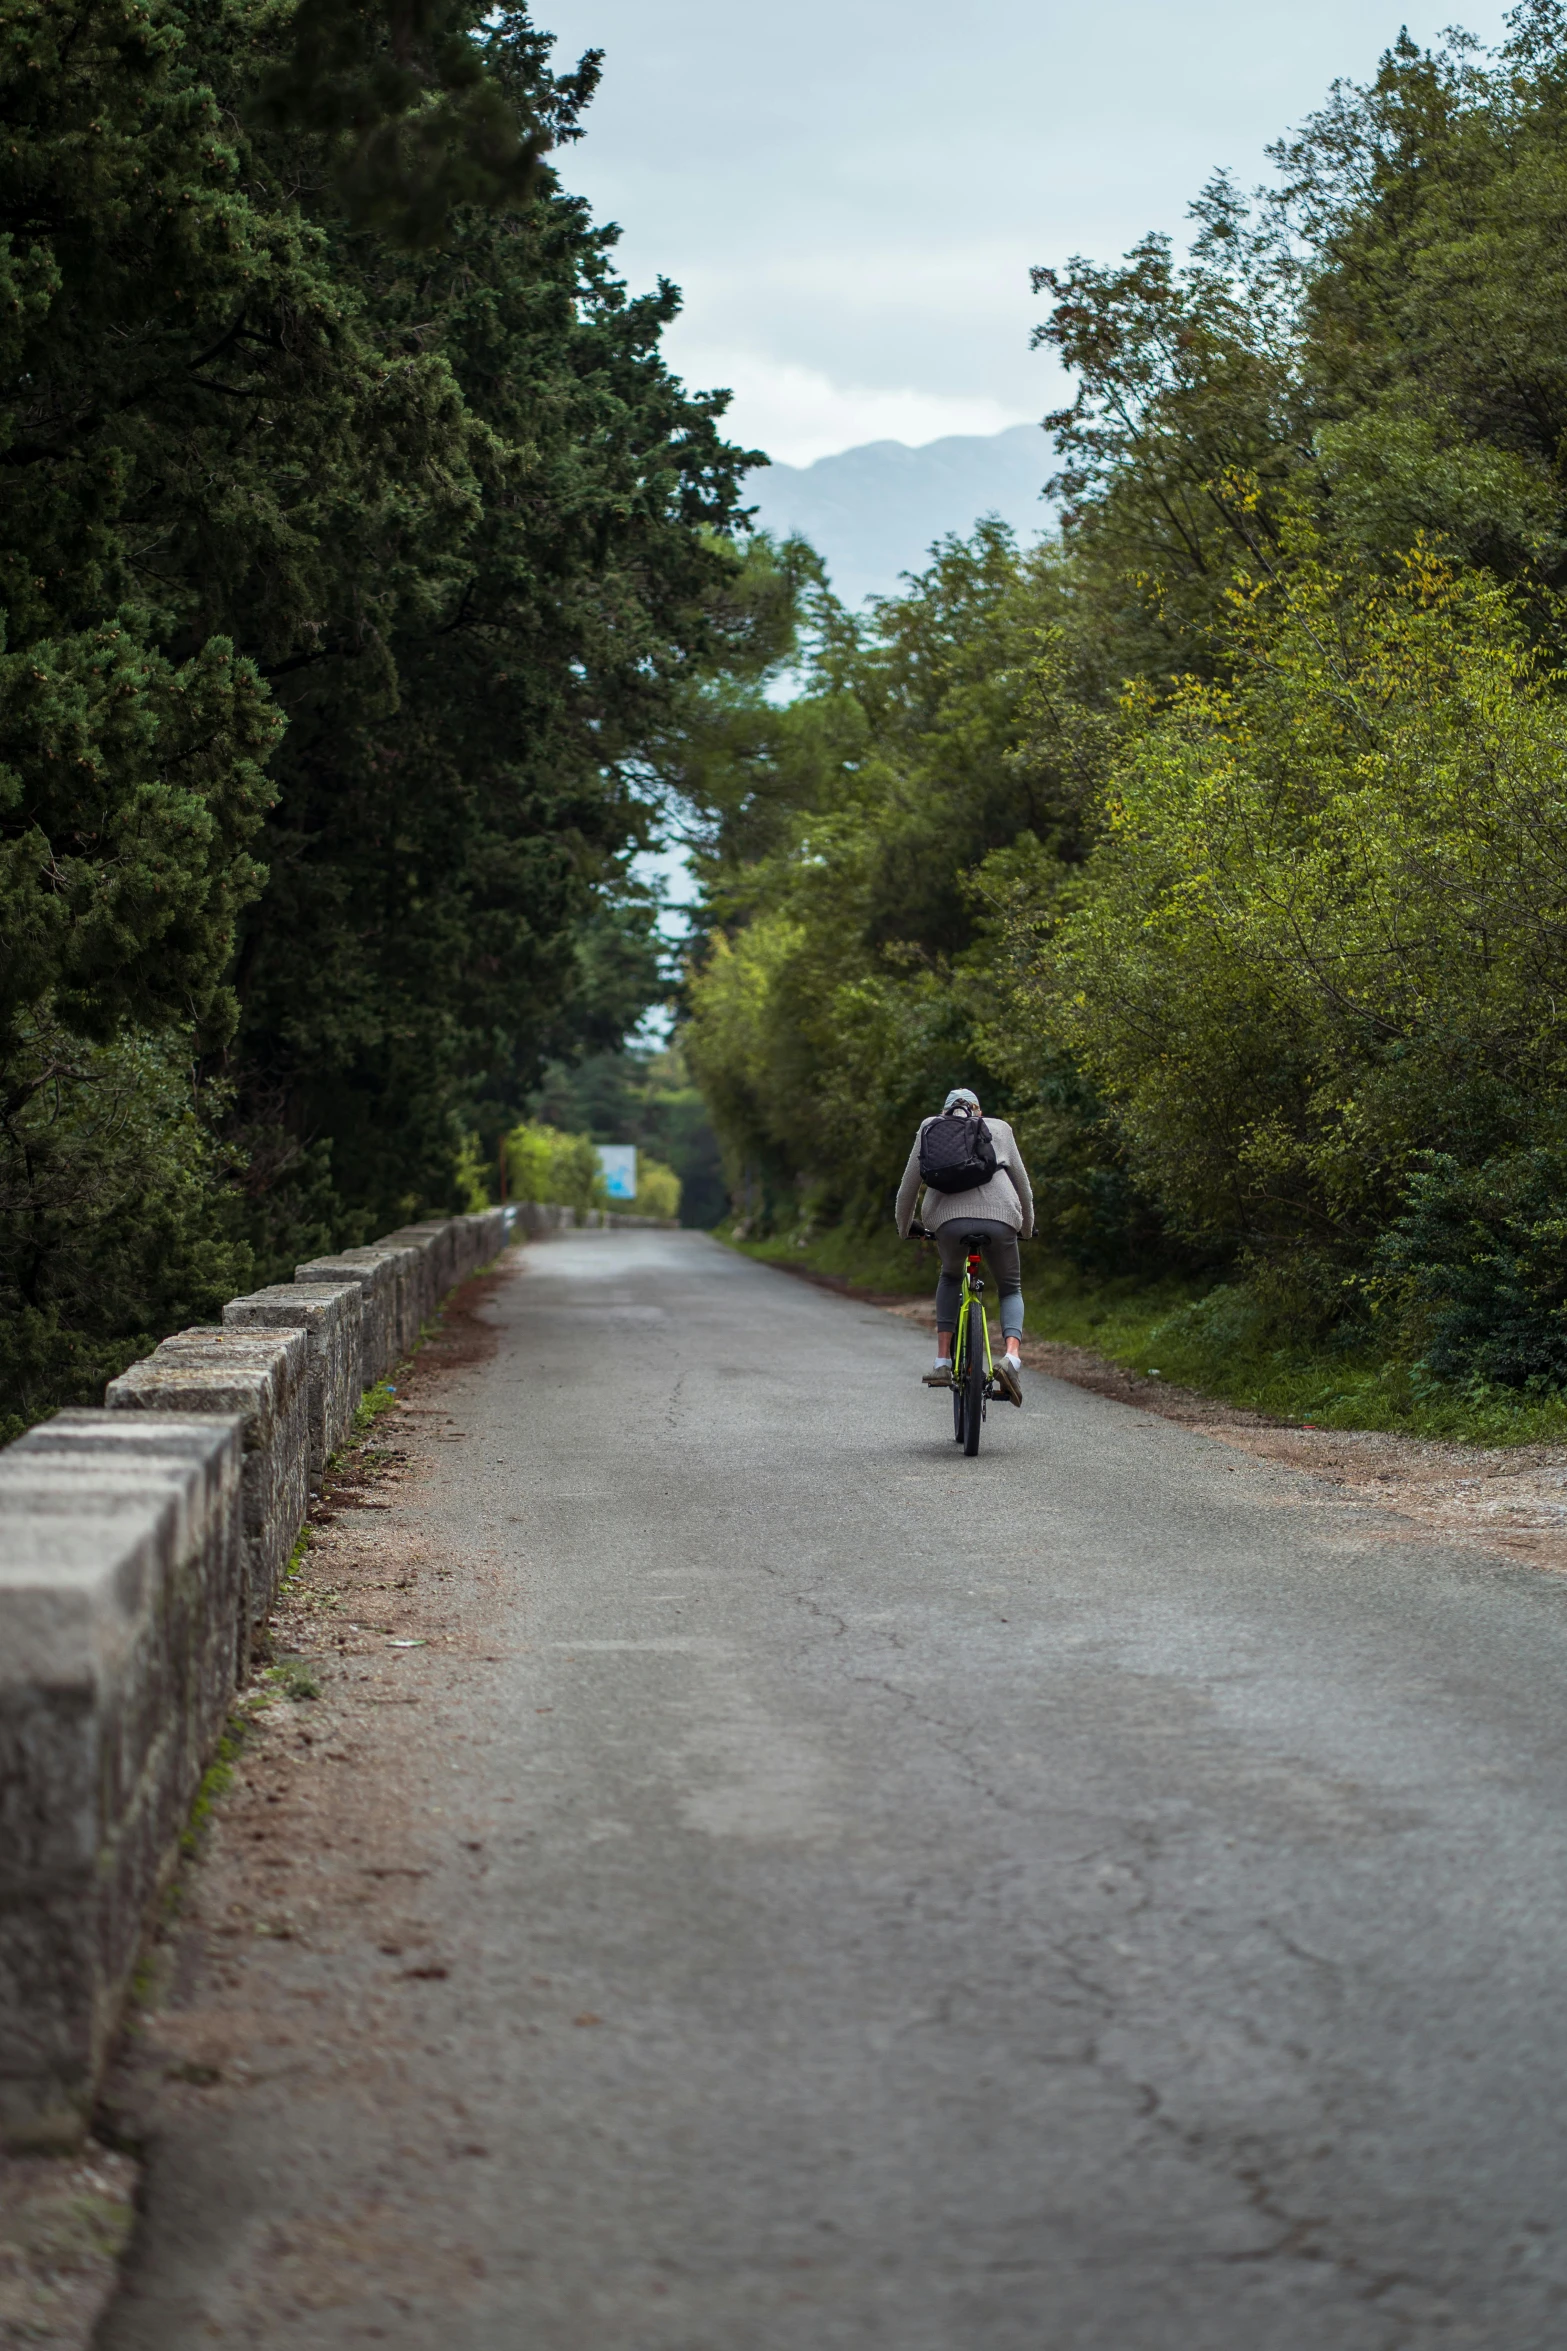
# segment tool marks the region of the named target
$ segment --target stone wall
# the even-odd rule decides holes
[[[253,1638],[266,1621],[307,1508],[311,1459],[308,1405],[307,1334],[303,1329],[283,1328],[191,1329],[163,1342],[155,1352],[109,1384],[104,1401],[109,1409],[236,1415],[241,1426],[241,1602],[236,1630],[238,1670],[243,1671]]]
[[[151,1905],[177,1856],[179,1837],[304,1518],[311,1486],[350,1431],[361,1396],[406,1354],[448,1290],[498,1254],[508,1233],[505,1210],[411,1226],[370,1246],[297,1267],[295,1280],[228,1303],[221,1328],[182,1331],[109,1385],[103,1410],[61,1412],[0,1453],[0,2142],[13,2149],[67,2149],[83,2135]]]
[[[603,1210],[579,1212],[572,1207],[549,1203],[521,1202],[512,1211],[518,1229],[531,1237],[578,1229],[679,1229],[678,1220],[626,1214]]]
[[[305,1339],[307,1415],[311,1475],[318,1480],[329,1458],[340,1448],[351,1426],[364,1387],[360,1330],[362,1292],[356,1281],[334,1283],[307,1281],[276,1285],[228,1302],[223,1309],[223,1326],[236,1332],[289,1327],[300,1331]]]

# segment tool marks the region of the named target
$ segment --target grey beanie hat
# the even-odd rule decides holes
[[[959,1087],[951,1090],[948,1094],[943,1105],[943,1113],[951,1112],[957,1105],[963,1105],[977,1111],[979,1107],[977,1095],[970,1089]]]

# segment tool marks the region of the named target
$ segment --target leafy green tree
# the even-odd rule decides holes
[[[1298,1333],[1303,1319],[1353,1324],[1379,1296],[1384,1337],[1416,1349],[1427,1330],[1441,1376],[1524,1363],[1518,1266],[1533,1248],[1534,1314],[1549,1310],[1550,1239],[1519,1240],[1524,1197],[1554,1160],[1564,1100],[1555,1029],[1562,623],[1561,362],[1555,288],[1567,176],[1567,26],[1545,0],[1514,12],[1509,41],[1489,60],[1460,35],[1432,54],[1401,37],[1366,90],[1338,84],[1327,107],[1273,153],[1279,180],[1249,206],[1222,180],[1203,192],[1191,265],[1149,239],[1121,267],[1038,275],[1057,305],[1043,332],[1079,371],[1079,398],[1055,423],[1067,457],[1065,557],[1078,633],[1094,627],[1107,656],[1095,691],[1056,697],[1095,765],[1099,841],[1080,875],[1053,865],[1012,879],[1003,912],[1014,1082],[1068,1102],[1058,1144],[1081,1175],[1123,1176],[1197,1247],[1244,1263]],[[1481,1249],[1457,1289],[1429,1171],[1440,1164],[1444,1198],[1513,1236]],[[1430,1316],[1463,1291],[1450,1326]]]
[[[170,1331],[219,1314],[223,1300],[250,1286],[253,1261],[208,1110],[177,1032],[123,1029],[110,1041],[93,1041],[45,1016],[34,1016],[13,1039],[6,1063],[8,1096],[0,1133],[0,1443],[7,1442],[62,1399],[96,1400],[108,1378]]]
[[[1554,680],[1538,666],[1508,591],[1415,552],[1396,577],[1347,579],[1322,563],[1308,537],[1274,580],[1237,590],[1222,660],[1228,684],[1192,680],[1166,703],[1146,698],[1113,772],[1105,829],[1035,966],[1042,1016],[1111,1106],[1135,1169],[1188,1230],[1251,1249],[1286,1246],[1357,1258],[1398,1201],[1419,1151],[1457,1148],[1467,1156],[1528,1135],[1567,1077],[1552,1003],[1567,996],[1560,946],[1567,824],[1558,784],[1567,732]]]
[[[764,719],[738,780],[711,793],[706,954],[690,986],[691,1044],[745,1217],[869,1216],[883,1201],[913,1096],[962,1075],[1018,1120],[1054,1246],[1088,1267],[1237,1266],[1291,1336],[1311,1322],[1418,1351],[1442,1378],[1558,1378],[1563,1295],[1551,1188],[1563,1142],[1567,1071],[1561,1059],[1564,634],[1562,231],[1567,218],[1567,13],[1553,0],[1526,0],[1493,56],[1458,34],[1432,53],[1401,37],[1365,89],[1346,84],[1275,156],[1275,183],[1249,201],[1219,175],[1197,197],[1190,257],[1152,236],[1110,266],[1079,257],[1034,277],[1051,306],[1037,334],[1076,374],[1075,398],[1049,421],[1061,456],[1062,543],[989,592],[983,533],[859,629],[827,610],[816,622],[799,703]]]
[[[1405,1206],[1378,1243],[1375,1259],[1376,1289],[1420,1351],[1423,1364],[1435,1377],[1481,1389],[1509,1388],[1558,1393],[1567,1383],[1567,1154],[1554,1144],[1525,1147],[1465,1168],[1450,1154],[1426,1153],[1411,1176]]]
[[[441,473],[467,500],[449,561],[427,529],[413,541],[426,564],[369,642],[353,647],[359,567],[344,572],[335,657],[302,653],[276,689],[292,717],[267,844],[274,884],[248,918],[241,950],[240,1096],[248,1137],[330,1139],[347,1221],[374,1222],[441,1194],[455,1130],[478,1122],[493,1138],[566,1038],[607,1046],[658,989],[651,911],[624,887],[624,852],[648,836],[638,765],[691,669],[724,649],[720,605],[734,560],[709,526],[726,518],[737,492],[742,456],[720,439],[717,400],[692,400],[664,366],[657,343],[676,306],[671,288],[631,301],[610,267],[612,237],[559,189],[540,189],[522,211],[460,209],[438,251],[407,254],[351,231],[334,239],[338,272],[403,364],[437,369],[462,423],[458,459]],[[546,112],[552,137],[572,129],[581,89],[548,82],[542,39],[515,13],[493,20],[481,46],[488,72],[517,112]],[[331,958],[321,986],[299,987],[300,966],[324,942]],[[619,986],[605,995],[612,937]]]
[[[748,749],[728,772],[709,746],[684,787],[698,827],[697,869],[707,886],[708,921],[688,987],[688,1049],[722,1141],[732,1193],[749,1223],[790,1225],[832,1215],[867,1221],[884,1215],[917,1120],[951,1083],[981,1078],[999,1109],[1004,1088],[980,1054],[977,1024],[992,989],[990,936],[964,874],[1026,831],[1064,857],[1079,849],[1080,777],[1035,724],[1035,658],[1059,599],[1053,555],[1020,556],[1004,526],[987,520],[969,541],[943,542],[925,573],[859,625],[829,601],[804,596],[794,664],[804,687],[789,704],[756,712],[766,762]]]
[[[32,1182],[34,1120],[63,1135],[101,1094],[106,1061],[188,1071],[185,1110],[166,1114],[196,1254],[233,1205],[262,1269],[466,1193],[474,1127],[497,1140],[549,1054],[610,1043],[660,985],[650,911],[626,877],[648,825],[642,763],[694,671],[726,656],[727,524],[745,459],[720,436],[720,400],[687,396],[659,355],[674,290],[631,300],[612,269],[612,244],[545,159],[574,136],[596,67],[556,78],[527,18],[434,0],[315,0],[289,11],[247,0],[0,0],[0,456],[7,492],[0,521],[0,1102],[14,1180]],[[44,1313],[63,1229],[44,1182],[7,1222],[0,1314]],[[148,1323],[108,1282],[74,1303],[106,1344],[138,1345]],[[121,1195],[100,1151],[101,1189],[76,1203],[83,1231]]]
[[[322,135],[333,189],[354,226],[381,229],[406,248],[440,243],[459,207],[515,205],[548,178],[542,157],[574,132],[575,116],[596,88],[601,52],[588,52],[572,76],[508,84],[490,68],[481,37],[492,13],[459,0],[298,0],[285,52],[262,78],[252,113],[282,128],[303,127]],[[512,14],[513,33],[522,29],[521,14]]]
[[[529,1121],[519,1123],[504,1139],[510,1196],[518,1201],[569,1206],[580,1212],[603,1208],[608,1202],[596,1149],[587,1135],[562,1131],[547,1125]]]

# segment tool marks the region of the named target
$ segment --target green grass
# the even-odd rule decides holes
[[[266,1670],[261,1679],[282,1697],[294,1702],[312,1701],[320,1698],[320,1686],[310,1668],[302,1658],[288,1657]]]
[[[351,1434],[356,1439],[361,1438],[371,1430],[378,1419],[398,1403],[396,1387],[385,1379],[365,1391],[356,1410]]]
[[[1508,1389],[1445,1386],[1406,1360],[1363,1347],[1289,1345],[1243,1287],[1182,1282],[1093,1281],[1025,1244],[1024,1277],[1028,1336],[1083,1346],[1119,1365],[1285,1421],[1496,1446],[1567,1441],[1567,1396],[1532,1396]],[[824,1233],[802,1247],[793,1239],[736,1242],[722,1229],[717,1237],[755,1259],[847,1277],[856,1288],[915,1296],[934,1292],[935,1265],[892,1233],[867,1239],[840,1231]]]
[[[1087,1346],[1130,1370],[1149,1373],[1284,1421],[1308,1422],[1324,1428],[1388,1431],[1435,1439],[1499,1446],[1567,1440],[1567,1396],[1536,1396],[1476,1383],[1462,1388],[1440,1382],[1405,1357],[1381,1351],[1373,1344],[1289,1344],[1243,1286],[1088,1284],[1067,1269],[1046,1267],[1030,1290],[1030,1321],[1033,1334]]]
[[[915,1241],[901,1242],[893,1230],[869,1238],[840,1229],[829,1229],[804,1244],[789,1236],[736,1242],[727,1227],[719,1227],[714,1237],[760,1262],[785,1265],[848,1279],[856,1288],[915,1296],[933,1293],[936,1274],[935,1259],[927,1246],[923,1254]]]
[[[181,1854],[188,1859],[199,1853],[214,1804],[232,1785],[234,1764],[244,1740],[247,1725],[242,1712],[230,1716],[211,1762],[201,1781],[180,1841]]]

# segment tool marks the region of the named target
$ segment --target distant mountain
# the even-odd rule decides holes
[[[968,533],[982,514],[997,512],[1027,544],[1049,527],[1054,515],[1039,494],[1053,467],[1053,447],[1037,425],[1020,425],[991,436],[953,436],[915,448],[886,439],[826,457],[803,469],[777,463],[747,478],[745,498],[758,507],[758,523],[779,535],[798,530],[825,558],[836,594],[853,607],[867,594],[896,592],[900,573],[923,568],[932,541],[950,532]]]

